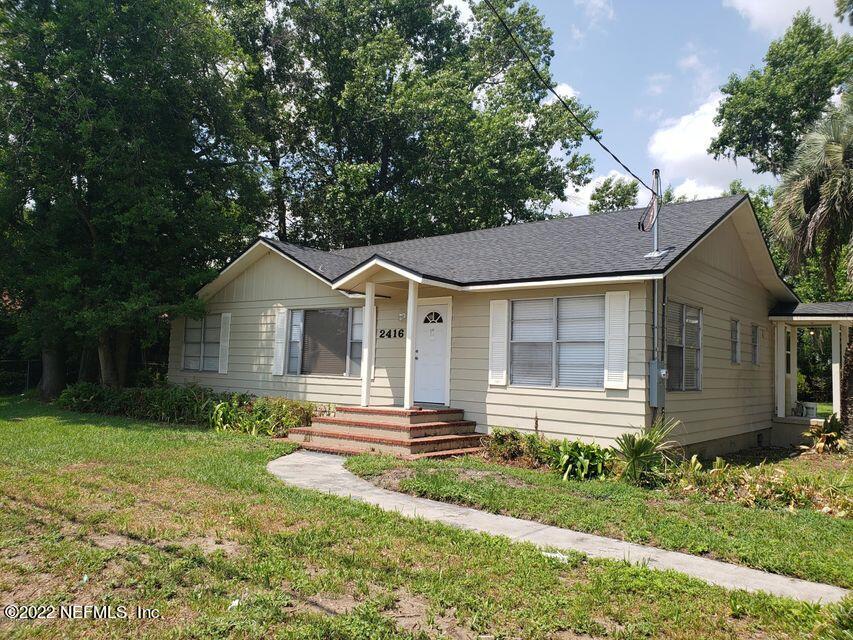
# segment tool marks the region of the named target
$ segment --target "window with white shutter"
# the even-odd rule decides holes
[[[363,307],[353,308],[300,309],[291,310],[288,324],[282,339],[287,344],[287,357],[286,370],[289,375],[340,375],[361,376],[361,370],[364,312]]]
[[[490,305],[489,351],[489,384],[502,386],[507,384],[507,353],[508,331],[508,320],[509,304],[507,300],[491,300]]]

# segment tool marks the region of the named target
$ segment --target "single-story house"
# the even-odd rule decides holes
[[[659,411],[683,421],[677,437],[685,446],[711,454],[786,438],[796,403],[796,326],[807,324],[833,327],[833,403],[839,412],[841,359],[853,319],[853,303],[801,304],[776,271],[747,196],[732,196],[665,205],[659,220],[660,253],[651,255],[652,236],[637,229],[640,209],[551,220],[343,250],[321,251],[261,237],[197,294],[207,302],[205,318],[173,320],[168,378],[175,383],[195,383],[217,389],[301,399],[335,405],[337,412],[295,437],[320,450],[376,449],[410,453],[464,449],[475,444],[475,434],[500,426],[610,445],[624,431],[648,426]],[[420,447],[399,448],[401,439],[419,438]]]

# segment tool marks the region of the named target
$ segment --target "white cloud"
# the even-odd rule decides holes
[[[650,95],[656,96],[662,94],[666,89],[671,81],[672,77],[670,74],[664,73],[656,73],[647,77],[647,85],[646,92]]]
[[[711,198],[721,195],[723,189],[718,186],[703,184],[698,182],[692,178],[688,178],[673,188],[674,196],[679,197],[685,196],[689,200]]]
[[[614,10],[610,0],[574,0],[575,7],[582,7],[587,17],[591,24],[596,24],[603,21],[613,20],[615,16]]]
[[[705,63],[704,59],[706,56],[699,52],[698,48],[692,44],[688,44],[687,49],[688,53],[677,61],[677,66],[686,74],[690,76],[693,88],[694,95],[698,98],[703,98],[714,89],[717,83],[715,81],[715,69]]]
[[[708,96],[704,102],[694,111],[678,118],[666,121],[651,136],[648,146],[648,153],[655,166],[661,169],[664,184],[678,184],[677,195],[707,197],[720,194],[733,179],[741,179],[747,187],[754,187],[774,181],[769,175],[760,175],[752,173],[752,164],[746,160],[740,160],[738,164],[724,159],[717,161],[706,151],[711,141],[718,131],[713,119],[722,96],[718,91]]]
[[[635,107],[632,112],[634,119],[657,123],[662,120],[664,113],[663,109],[659,108],[653,108]]]
[[[781,34],[790,24],[795,14],[808,8],[815,17],[830,24],[836,32],[849,31],[849,26],[845,27],[834,15],[835,9],[835,0],[723,0],[723,5],[737,11],[743,18],[747,20],[751,29],[773,35]]]
[[[589,213],[589,205],[592,193],[599,186],[608,178],[618,178],[633,181],[633,177],[612,169],[609,173],[595,177],[586,185],[582,187],[576,192],[570,189],[565,200],[555,201],[551,207],[551,212],[564,214],[569,213],[575,216],[586,215]],[[638,197],[638,201],[643,200],[642,191]]]
[[[559,83],[554,87],[557,94],[564,98],[573,98],[578,96],[579,92],[569,84],[565,83]],[[550,104],[556,101],[556,97],[550,91],[548,95],[543,101],[544,104]]]
[[[585,39],[585,33],[575,24],[570,25],[570,35],[572,40],[575,44],[579,44]]]

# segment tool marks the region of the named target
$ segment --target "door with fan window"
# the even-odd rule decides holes
[[[418,403],[441,404],[446,402],[447,392],[448,336],[448,305],[424,305],[418,307],[418,316],[416,324],[415,349],[414,401]]]

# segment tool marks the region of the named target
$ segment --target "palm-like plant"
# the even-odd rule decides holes
[[[617,456],[624,464],[621,474],[622,478],[636,485],[648,484],[653,480],[655,475],[659,473],[664,463],[671,462],[671,452],[677,445],[676,441],[669,440],[669,436],[682,423],[675,419],[667,419],[660,417],[649,427],[644,429],[638,433],[629,432],[623,434],[616,439],[614,449]]]
[[[806,258],[817,253],[831,291],[835,282],[835,273],[845,245],[853,243],[853,96],[849,92],[844,94],[838,107],[831,108],[803,139],[798,148],[794,159],[775,195],[776,208],[773,219],[773,231],[790,253],[787,269],[792,273],[796,273]],[[847,263],[848,278],[853,279],[853,251],[849,251]]]

